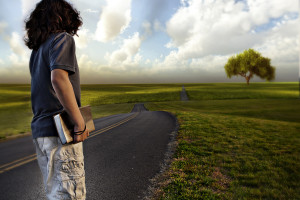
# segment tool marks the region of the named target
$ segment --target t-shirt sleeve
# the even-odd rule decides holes
[[[63,69],[69,72],[69,74],[75,72],[76,55],[75,54],[75,42],[72,36],[69,35],[65,33],[62,33],[55,37],[52,42],[49,50],[50,64],[50,69],[51,71],[55,69]]]

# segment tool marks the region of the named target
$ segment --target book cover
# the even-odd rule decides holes
[[[73,134],[72,134],[74,126],[70,117],[66,111],[62,111],[61,113],[56,114],[53,116],[56,128],[59,136],[62,143],[63,144],[69,143],[73,141]],[[87,129],[91,132],[91,131],[95,130],[95,128],[93,120],[90,106],[85,106],[79,108],[84,120],[86,124]]]

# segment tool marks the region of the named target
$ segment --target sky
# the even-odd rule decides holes
[[[80,71],[81,83],[85,84],[154,83],[192,83],[215,82],[244,82],[242,77],[227,78],[224,68],[228,58],[250,48],[257,50],[264,56],[271,58],[271,64],[276,67],[276,77],[274,81],[298,81],[299,73],[299,0],[170,0],[68,0],[80,13],[83,20],[83,25],[78,32],[78,37],[74,35],[76,46],[76,55]],[[29,62],[31,51],[24,45],[23,38],[25,34],[24,21],[35,7],[37,0],[0,0],[0,83],[30,83]],[[252,81],[265,81],[256,77]]]

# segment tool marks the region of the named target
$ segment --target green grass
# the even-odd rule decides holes
[[[178,146],[170,168],[164,175],[164,181],[160,183],[161,188],[157,192],[156,199],[300,199],[300,127],[300,99],[236,99],[234,100],[207,100],[183,102],[154,102],[146,104],[147,108],[151,110],[163,110],[175,113],[180,123],[180,129],[178,135]]]
[[[156,193],[156,199],[300,199],[300,116],[299,83],[252,83],[248,86],[244,83],[217,83],[213,84],[184,84],[190,100],[182,103],[179,96],[182,84],[137,84],[115,85],[82,85],[82,105],[91,104],[94,118],[102,117],[113,114],[130,112],[135,102],[145,102],[145,106],[151,110],[164,110],[174,113],[179,120],[180,126],[177,138],[178,145],[169,169],[164,173]],[[30,85],[0,85],[0,137],[22,133],[30,130],[31,113],[30,102]]]
[[[93,106],[97,105],[106,104],[133,103],[137,102],[158,101],[173,101],[180,100],[179,92],[181,91],[180,84],[127,84],[117,85],[109,84],[107,85],[82,85],[82,104],[89,104]]]
[[[131,111],[134,105],[134,103],[124,103],[120,104],[106,104],[95,106],[92,107],[92,114],[94,119],[106,116],[122,113],[127,113]]]
[[[93,117],[97,118],[110,115],[130,112],[135,102],[158,101],[169,101],[180,100],[179,94],[181,89],[179,84],[135,84],[137,85],[129,84],[110,84],[104,85],[81,85],[82,93],[81,99],[82,101],[82,105],[91,105]],[[32,117],[30,98],[30,85],[24,85],[0,84],[0,139],[8,136],[26,133],[31,130],[30,125]]]
[[[198,84],[185,84],[186,91],[189,97],[194,100],[229,99],[290,99],[290,98],[294,99],[299,97],[299,87],[298,83],[294,82],[289,82],[287,83],[250,83],[250,85],[243,84],[239,83],[220,83]]]
[[[30,124],[32,116],[30,102],[30,85],[8,85],[4,84],[0,86],[0,122],[1,120],[0,129],[0,138],[4,138],[9,135],[13,135],[20,134],[30,131]]]

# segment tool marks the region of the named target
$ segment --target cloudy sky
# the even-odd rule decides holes
[[[84,24],[75,39],[77,47],[77,59],[79,64],[82,83],[153,83],[218,82],[233,82],[244,81],[240,78],[228,79],[225,74],[224,67],[228,58],[246,49],[253,48],[272,60],[272,65],[276,67],[276,81],[297,81],[299,74],[299,37],[298,0],[175,0],[70,0],[74,7],[80,11]],[[30,52],[23,43],[22,39],[24,35],[24,20],[35,6],[38,0],[0,0],[0,83],[30,83],[30,76],[28,66]],[[261,81],[258,77],[253,81]]]

